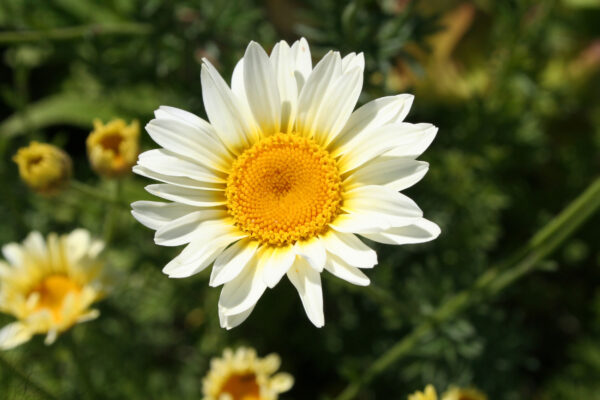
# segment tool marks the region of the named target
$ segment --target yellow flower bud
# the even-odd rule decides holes
[[[138,121],[134,121],[128,126],[123,119],[117,119],[111,121],[105,125],[99,120],[94,120],[94,130],[91,132],[86,141],[89,160],[92,167],[99,175],[111,178],[118,177],[128,174],[135,163],[139,152],[139,139],[140,131]]]
[[[72,173],[72,162],[68,154],[57,147],[49,144],[33,141],[26,147],[20,148],[17,153],[13,158],[14,162],[18,165],[20,177],[32,190],[47,195],[51,195],[60,191],[68,182]]]
[[[424,391],[423,392],[419,391],[416,392],[408,396],[408,400],[437,400],[437,393],[435,389],[432,385],[427,385]]]
[[[453,387],[443,394],[442,400],[487,400],[487,396],[483,393],[475,389],[471,388],[463,388]]]

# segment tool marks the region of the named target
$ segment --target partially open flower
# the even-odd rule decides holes
[[[278,373],[273,375],[278,369],[280,365],[280,359],[278,355],[272,353],[264,358],[258,358],[254,349],[241,347],[234,352],[230,349],[225,350],[222,357],[211,360],[211,369],[204,379],[203,388],[204,400],[276,400],[279,394],[287,391],[293,386],[293,377],[286,373]]]
[[[135,163],[139,152],[139,139],[140,131],[138,121],[134,121],[128,125],[121,119],[111,120],[106,126],[99,120],[94,120],[94,129],[88,137],[86,142],[89,160],[92,167],[99,175],[111,178],[119,177],[130,173],[132,167]]]
[[[69,234],[60,236],[53,233],[45,240],[39,232],[31,232],[22,244],[10,243],[3,246],[2,251],[6,262],[0,260],[0,311],[14,316],[17,320],[0,329],[0,349],[10,349],[27,341],[35,334],[42,333],[47,334],[45,344],[51,344],[59,333],[68,329],[75,324],[96,318],[100,314],[96,309],[90,309],[91,304],[103,297],[105,287],[102,277],[103,264],[97,257],[103,246],[103,242],[91,239],[89,231],[78,229]]]
[[[67,184],[72,174],[72,163],[69,155],[54,145],[33,141],[26,147],[20,148],[17,153],[13,158],[14,162],[18,165],[20,177],[31,189],[39,193],[48,195],[55,194]]]
[[[408,396],[408,400],[437,400],[437,393],[433,385],[427,385],[424,391],[423,392],[419,391],[416,392]]]

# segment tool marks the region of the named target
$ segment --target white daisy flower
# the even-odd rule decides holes
[[[290,390],[294,382],[293,376],[283,372],[276,373],[281,363],[280,357],[276,354],[270,354],[263,358],[258,357],[254,349],[242,347],[234,351],[230,349],[225,349],[221,358],[212,358],[210,370],[203,380],[203,400],[277,400],[280,393]]]
[[[291,46],[281,40],[269,56],[256,42],[251,42],[235,69],[230,88],[207,59],[202,65],[201,80],[204,104],[210,123],[188,112],[169,107],[160,107],[145,129],[162,148],[141,153],[134,172],[163,183],[147,185],[147,191],[169,202],[138,201],[132,204],[134,218],[155,231],[155,243],[165,246],[188,245],[162,271],[171,278],[183,278],[196,274],[213,264],[210,286],[223,286],[218,306],[221,325],[229,330],[246,319],[265,290],[273,287],[286,275],[298,291],[308,317],[318,328],[324,325],[323,300],[320,275],[324,270],[356,285],[369,285],[369,278],[360,270],[375,267],[378,255],[356,235],[387,244],[421,243],[435,238],[441,233],[437,225],[423,218],[423,213],[414,201],[399,192],[418,182],[428,170],[428,163],[414,160],[430,145],[438,129],[427,123],[414,124],[403,122],[414,96],[404,94],[377,99],[353,111],[362,88],[364,55],[351,53],[343,58],[331,50],[313,69],[308,43],[302,38]]]
[[[16,318],[15,322],[10,323],[0,329],[0,350],[10,349],[30,340],[34,334],[46,334],[45,344],[52,344],[58,335],[76,324],[98,318],[99,310],[91,308],[92,304],[104,297],[107,285],[104,273],[104,262],[98,257],[104,246],[103,242],[92,238],[88,230],[78,229],[66,235],[49,234],[45,240],[39,232],[31,232],[22,244],[10,243],[2,246],[2,252],[6,261],[0,260],[0,312],[9,314]]]

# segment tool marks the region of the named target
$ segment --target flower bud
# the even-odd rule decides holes
[[[55,194],[65,187],[71,177],[72,171],[72,162],[68,154],[54,145],[33,141],[26,147],[20,148],[17,153],[13,158],[14,162],[18,165],[20,177],[31,189],[39,193],[47,195]]]
[[[111,121],[105,125],[99,120],[94,120],[94,129],[88,137],[86,142],[88,155],[91,165],[95,172],[102,176],[110,178],[120,177],[129,173],[132,167],[135,163],[139,152],[139,139],[140,131],[138,121],[133,121],[130,125],[126,125],[125,121],[121,119],[117,119]]]

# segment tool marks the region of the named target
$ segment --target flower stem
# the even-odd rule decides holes
[[[58,398],[53,395],[37,383],[31,379],[28,375],[10,363],[0,354],[0,364],[5,370],[16,378],[22,381],[27,389],[32,389],[41,397],[45,399],[54,400],[58,400]]]
[[[96,392],[87,368],[90,363],[85,361],[81,356],[78,345],[73,337],[72,332],[64,337],[70,355],[76,372],[77,380],[78,398],[94,399],[97,398]]]
[[[150,26],[146,24],[136,23],[130,23],[104,24],[93,24],[69,27],[57,28],[42,30],[16,31],[0,32],[0,44],[8,44],[30,42],[45,40],[55,40],[55,41],[76,39],[86,37],[90,37],[104,35],[144,35],[151,32]]]
[[[76,180],[71,180],[69,184],[71,188],[89,197],[109,203],[114,204],[119,207],[129,209],[129,204],[123,203],[118,200],[115,200],[115,196],[107,195],[105,192],[87,184]]]
[[[360,378],[349,384],[335,400],[349,400],[355,398],[362,388],[370,382],[378,375],[405,356],[426,336],[438,325],[455,317],[469,306],[491,298],[508,286],[527,274],[535,270],[539,263],[561,244],[581,225],[596,212],[600,205],[600,178],[597,178],[590,186],[571,203],[557,216],[546,225],[520,250],[503,262],[489,269],[480,276],[469,289],[459,292],[446,301],[425,321],[419,325],[409,334],[400,340],[370,365]]]
[[[113,185],[112,196],[112,201],[107,204],[107,208],[104,225],[104,241],[107,246],[113,237],[115,231],[115,227],[117,223],[117,218],[120,210],[117,209],[121,202],[121,194],[122,184],[121,180],[114,180],[110,183]]]

